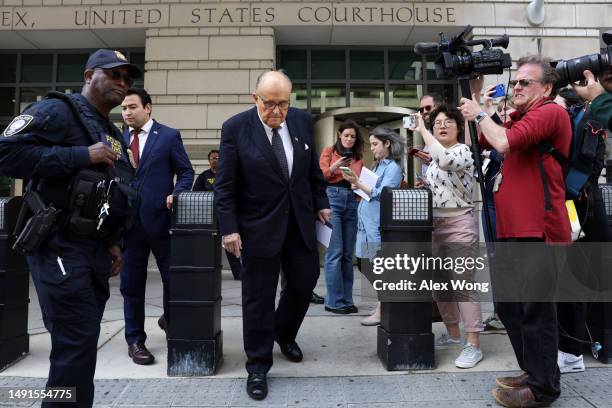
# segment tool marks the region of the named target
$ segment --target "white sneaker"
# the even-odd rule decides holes
[[[448,334],[444,333],[436,340],[435,344],[435,348],[444,348],[448,347],[461,345],[463,343],[461,337],[449,337]]]
[[[376,326],[380,324],[380,316],[377,316],[376,313],[373,314],[365,318],[361,321],[361,325],[366,326]]]
[[[557,363],[562,374],[566,373],[579,372],[585,371],[585,367],[582,355],[576,356],[570,353],[566,353],[560,350],[559,349]]]
[[[483,354],[481,349],[470,343],[466,343],[457,359],[456,358],[455,363],[456,367],[461,368],[471,368],[477,365],[483,358]]]
[[[505,330],[505,327],[501,321],[494,315],[492,315],[483,322],[485,326],[485,331],[500,330]]]

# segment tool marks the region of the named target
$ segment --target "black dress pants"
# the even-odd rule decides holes
[[[272,354],[274,342],[287,343],[294,342],[310,303],[311,295],[319,276],[319,262],[317,250],[308,248],[305,244],[294,214],[290,211],[287,232],[281,252],[270,257],[260,257],[250,256],[246,247],[243,257],[242,294],[244,348],[247,356],[246,368],[248,373],[267,373],[273,364]],[[275,311],[275,300],[281,266],[284,271],[287,283],[281,292],[278,306]]]
[[[558,337],[557,304],[553,302],[499,302],[495,305],[499,316],[505,326],[519,365],[523,371],[527,372],[529,376],[527,382],[537,401],[544,402],[553,402],[560,396],[560,373],[557,363]],[[534,238],[520,238],[516,239],[506,239],[505,242],[542,242],[542,239]],[[532,272],[537,275],[537,270]]]
[[[240,279],[242,274],[242,263],[240,258],[238,258],[226,250],[225,252],[228,260],[233,277],[236,280]]]
[[[57,402],[43,402],[41,406],[45,408],[68,407],[88,408],[92,406],[94,401],[94,385],[93,380],[96,366],[97,346],[100,330],[100,325],[106,302],[109,297],[109,280],[111,265],[111,258],[105,244],[89,238],[76,240],[71,240],[60,231],[34,255],[27,258],[41,308],[44,324],[51,336],[50,368],[46,386],[64,388],[75,387],[76,401],[71,403]]]

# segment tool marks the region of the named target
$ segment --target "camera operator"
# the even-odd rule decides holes
[[[503,126],[497,124],[485,113],[473,94],[473,100],[462,98],[460,109],[465,119],[475,121],[481,132],[480,142],[484,148],[492,147],[505,156],[502,172],[495,179],[494,196],[497,213],[497,239],[508,242],[548,242],[571,243],[571,232],[566,208],[563,169],[557,161],[541,153],[537,145],[546,139],[557,151],[568,157],[572,131],[566,110],[550,100],[551,91],[558,76],[548,59],[538,56],[530,56],[519,59],[515,80],[510,83],[514,85],[513,101],[517,110]],[[495,399],[506,407],[520,407],[554,402],[560,395],[560,373],[556,363],[558,342],[556,304],[551,302],[509,302],[497,304],[497,311],[506,328],[518,362],[525,373],[517,377],[502,377],[497,379],[498,388],[493,391]],[[533,276],[537,280],[543,277]]]
[[[609,66],[600,74],[597,80],[591,71],[585,70],[583,74],[587,82],[585,86],[574,85],[574,88],[581,98],[590,103],[590,111],[593,118],[603,124],[609,129],[612,129],[612,66]]]

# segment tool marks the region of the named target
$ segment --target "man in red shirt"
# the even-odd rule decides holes
[[[462,99],[460,109],[466,120],[475,120],[481,133],[480,144],[494,148],[505,156],[502,172],[496,181],[494,197],[497,214],[497,238],[502,241],[513,242],[531,242],[564,243],[571,242],[571,232],[565,203],[565,192],[563,170],[553,156],[541,153],[538,144],[543,141],[550,143],[558,152],[568,157],[572,133],[568,113],[561,107],[548,101],[557,75],[547,59],[537,56],[530,56],[519,59],[514,85],[513,100],[517,110],[503,127],[496,124],[483,110],[476,100]],[[495,399],[505,407],[516,407],[546,405],[557,399],[560,394],[560,373],[556,364],[558,343],[556,305],[552,302],[507,302],[497,304],[497,310],[506,328],[519,364],[526,373],[517,377],[504,377],[496,379],[498,387],[493,392]]]

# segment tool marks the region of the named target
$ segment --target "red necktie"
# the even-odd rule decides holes
[[[134,161],[135,167],[137,167],[139,163],[139,135],[140,129],[135,128],[133,131],[133,139],[130,148],[132,152]]]

